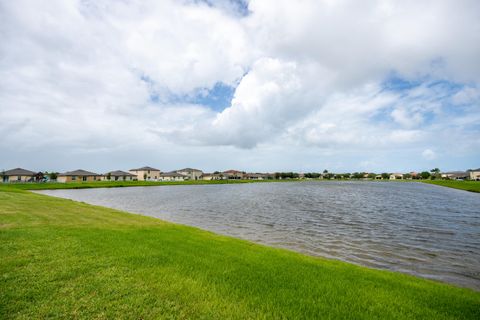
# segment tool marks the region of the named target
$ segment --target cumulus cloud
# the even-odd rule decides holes
[[[422,157],[427,160],[432,160],[436,159],[436,154],[433,150],[429,149],[425,149],[422,153]]]
[[[455,164],[432,152],[455,149],[464,167],[479,166],[472,161],[478,153],[480,82],[480,2],[473,0],[409,1],[317,1],[258,0],[160,1],[58,0],[43,4],[37,1],[19,0],[0,2],[0,120],[0,147],[9,152],[3,166],[15,166],[28,150],[47,150],[78,155],[123,154],[129,150],[141,150],[146,158],[173,166],[179,154],[186,155],[194,150],[198,163],[212,163],[206,169],[214,169],[222,163],[241,164],[242,154],[256,170],[268,170],[276,160],[279,168],[316,168],[317,159],[323,157],[325,165],[359,166],[360,161],[348,160],[352,152],[369,159],[375,154],[375,163],[384,168],[401,169],[416,161],[419,153],[427,160],[443,161],[446,166]],[[218,83],[234,88],[232,102],[222,111],[195,102],[195,96],[213,91]],[[395,153],[401,151],[406,155],[401,163]],[[271,152],[287,160],[270,159]],[[212,152],[224,155],[212,160]],[[97,166],[107,166],[99,160]]]

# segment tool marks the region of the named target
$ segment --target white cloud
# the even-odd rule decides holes
[[[414,127],[420,125],[423,121],[424,120],[421,114],[419,113],[410,113],[404,108],[400,107],[393,110],[391,114],[394,120],[398,123],[406,127]]]
[[[179,159],[169,155],[186,154],[195,147],[196,159],[210,159],[212,169],[223,163],[242,164],[240,157],[255,159],[256,170],[264,170],[277,160],[279,169],[297,166],[303,154],[308,162],[300,167],[312,168],[319,157],[326,156],[332,165],[358,166],[359,161],[342,160],[356,153],[362,158],[372,159],[369,153],[375,152],[379,166],[387,166],[399,149],[407,155],[403,161],[414,163],[419,153],[434,146],[439,155],[446,154],[441,150],[454,149],[463,156],[464,167],[477,166],[472,160],[478,153],[478,129],[480,69],[480,14],[480,3],[474,0],[450,1],[323,1],[252,0],[248,2],[250,14],[242,17],[235,2],[215,0],[212,5],[197,1],[118,1],[56,0],[46,5],[37,1],[19,0],[0,2],[0,120],[0,148],[11,150],[7,162],[11,167],[24,158],[20,153],[26,150],[68,151],[77,154],[105,154],[129,150],[144,150],[145,158],[170,163]],[[217,113],[207,106],[184,103],[181,99],[212,88],[218,81],[236,87],[231,106]],[[384,82],[393,75],[419,85],[399,90],[386,88]],[[287,160],[271,159],[267,152],[276,152]],[[225,155],[211,160],[212,150]]]
[[[432,160],[436,159],[436,154],[433,150],[429,149],[425,149],[421,154],[424,159],[428,160]]]

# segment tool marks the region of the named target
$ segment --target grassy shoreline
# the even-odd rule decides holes
[[[0,293],[0,318],[136,318],[206,318],[210,319],[285,318],[311,319],[318,318],[393,318],[478,319],[480,315],[480,293],[474,291],[398,273],[371,269],[337,261],[306,256],[286,250],[267,247],[156,219],[58,198],[50,197],[20,190],[0,190]]]
[[[294,179],[290,180],[212,180],[208,181],[204,180],[186,181],[161,182],[145,181],[109,181],[87,182],[59,183],[20,183],[0,184],[0,190],[43,190],[66,189],[104,188],[133,187],[163,186],[182,185],[199,185],[222,184],[235,184],[256,183],[279,182],[298,182],[319,181],[323,182],[342,181],[363,181],[361,180],[325,180],[321,179],[299,180]],[[366,180],[372,182],[418,182],[446,187],[473,192],[480,193],[480,181],[466,181],[444,180]]]
[[[473,192],[480,193],[480,181],[465,181],[445,180],[422,180],[421,182],[429,184],[441,186],[451,188],[467,191]]]
[[[9,188],[23,190],[42,190],[65,189],[74,189],[97,188],[136,187],[160,186],[177,185],[199,185],[222,184],[233,184],[256,183],[289,181],[287,180],[188,180],[186,181],[107,181],[85,182],[80,182],[60,183],[56,182],[50,183],[18,183],[0,184],[0,189],[7,189]]]

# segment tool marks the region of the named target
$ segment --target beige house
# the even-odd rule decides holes
[[[267,180],[268,178],[268,174],[256,173],[248,173],[244,175],[243,178],[249,180]]]
[[[135,175],[124,171],[118,170],[116,171],[112,171],[104,174],[102,178],[102,180],[109,181],[132,181],[136,179],[138,177]]]
[[[480,181],[480,168],[472,170],[469,170],[469,176],[470,180]]]
[[[37,173],[32,171],[20,168],[15,168],[1,173],[2,177],[2,182],[6,183],[11,182],[27,182],[32,181],[34,180]]]
[[[154,168],[146,166],[141,168],[135,169],[130,169],[129,172],[130,173],[136,176],[136,180],[141,181],[149,181],[154,180],[154,181],[158,180],[161,172],[159,169]]]
[[[392,180],[399,180],[403,179],[403,174],[401,173],[392,173],[391,175],[390,173],[389,179]]]
[[[221,173],[204,173],[201,177],[202,180],[224,180],[227,178]]]
[[[235,170],[226,170],[228,171],[224,171],[223,174],[226,178],[227,179],[243,179],[245,174],[243,172]]]
[[[176,171],[176,172],[183,175],[187,178],[191,180],[199,180],[203,173],[202,171],[198,169],[188,168],[183,168],[185,169],[177,170]]]
[[[445,179],[456,180],[464,180],[470,177],[468,172],[458,171],[454,171],[452,172],[447,172],[441,173],[441,178]]]
[[[183,181],[188,180],[188,177],[182,174],[175,172],[171,172],[167,173],[161,173],[159,176],[159,180],[162,181]]]
[[[98,181],[102,180],[103,176],[99,174],[79,169],[77,170],[63,173],[59,174],[57,178],[57,182],[63,183],[74,182],[91,182]]]

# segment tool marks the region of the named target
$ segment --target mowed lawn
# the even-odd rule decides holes
[[[444,180],[424,180],[421,182],[442,186],[447,187],[464,190],[474,192],[480,192],[480,181],[466,181]]]
[[[0,186],[0,189],[4,189],[39,190],[62,189],[75,189],[98,188],[132,187],[158,186],[185,185],[194,185],[217,184],[229,184],[265,182],[272,182],[289,181],[287,180],[188,180],[184,181],[106,181],[84,182],[77,182],[61,183],[57,182],[39,183],[11,183],[4,186]]]
[[[333,318],[354,319],[390,319],[394,318],[415,319],[480,319],[480,293],[448,285],[401,274],[375,270],[335,261],[310,257],[285,250],[271,248],[227,237],[220,236],[194,228],[163,222],[159,220],[109,209],[12,189],[0,189],[0,319],[37,319],[42,318],[99,319],[323,319]]]

